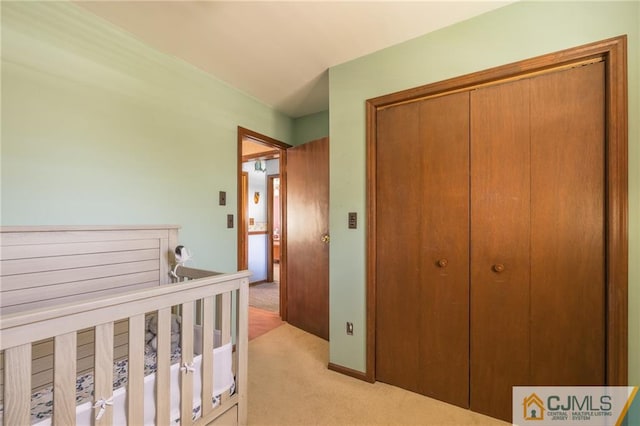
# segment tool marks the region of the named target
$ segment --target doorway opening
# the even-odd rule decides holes
[[[286,152],[288,145],[250,130],[238,126],[238,270],[251,270],[250,285],[250,326],[253,318],[253,338],[286,320],[287,311],[286,306],[286,182],[285,174]]]

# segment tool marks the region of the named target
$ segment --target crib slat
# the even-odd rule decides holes
[[[171,307],[158,310],[157,343],[157,360],[156,383],[156,425],[168,425],[170,421],[170,361]]]
[[[102,253],[80,254],[72,256],[65,255],[42,258],[19,259],[13,260],[4,260],[0,261],[2,269],[1,276],[7,276],[19,274],[26,274],[67,269],[72,269],[96,266],[156,259],[158,258],[158,249],[146,249],[142,250],[123,251]]]
[[[104,265],[81,268],[74,271],[73,280],[80,281],[98,279],[110,276],[117,276],[152,271],[159,271],[159,260],[144,260],[142,261],[131,262],[109,265]],[[59,271],[53,271],[39,272],[3,277],[3,282],[2,291],[19,290],[35,287],[42,287],[70,282],[68,269]]]
[[[144,413],[143,397],[144,395],[144,357],[145,335],[145,315],[141,314],[129,318],[129,324],[128,383],[127,396],[128,400],[127,411],[127,415],[128,423],[132,425],[138,425],[143,423]]]
[[[12,366],[5,369],[5,386],[4,407],[5,411],[4,416],[4,424],[9,425],[21,425],[30,424],[30,405],[31,385],[30,381],[31,373],[31,343],[26,344],[6,349],[5,354],[5,365]]]
[[[67,334],[56,336],[54,340],[54,368],[53,421],[55,425],[76,425],[76,355],[77,335],[75,331]]]
[[[222,346],[230,342],[231,338],[231,292],[226,292],[219,295],[221,302],[219,315],[220,315],[221,343]],[[229,396],[226,392],[221,397],[221,403],[225,403]]]
[[[248,365],[248,300],[249,302],[248,278],[243,278],[240,283],[240,287],[238,291],[238,322],[237,347],[236,353],[238,354],[237,378],[238,408],[238,425],[247,425],[248,413],[247,414]]]
[[[103,399],[108,400],[113,396],[113,360],[114,322],[109,322],[95,327],[95,354],[94,387],[94,403]],[[112,407],[107,406],[101,418],[95,420],[95,425],[113,425]],[[99,414],[100,408],[94,408],[94,417]]]
[[[182,357],[181,362],[182,366],[188,365],[192,365],[193,361],[193,340],[194,318],[194,302],[182,303],[181,343]],[[182,371],[181,378],[181,425],[187,425],[192,423],[193,397],[193,373],[188,371]]]
[[[202,336],[203,339],[202,344],[202,393],[201,397],[202,405],[202,417],[206,417],[213,409],[212,397],[213,391],[213,371],[214,355],[212,349],[214,345],[214,329],[213,318],[214,296],[203,299],[202,307],[203,311]]]
[[[7,246],[3,247],[1,255],[2,260],[37,258],[59,256],[68,256],[82,254],[111,252],[157,248],[160,246],[158,239],[140,239],[136,240],[108,241],[71,243],[34,244]]]
[[[231,336],[231,292],[226,292],[221,295],[222,302],[221,313],[221,344],[224,345],[230,342]]]
[[[54,305],[87,298],[94,298],[103,295],[111,295],[119,291],[128,291],[148,287],[157,286],[158,271],[153,271],[142,272],[94,279],[82,281],[73,281],[51,285],[44,288],[40,287],[34,287],[11,291],[4,291],[0,293],[1,298],[0,303],[3,315],[15,312],[23,312],[30,309]]]

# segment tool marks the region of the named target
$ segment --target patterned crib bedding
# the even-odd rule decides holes
[[[53,408],[53,386],[50,386],[31,394],[31,423],[34,424],[42,420],[52,416]],[[90,372],[85,374],[78,376],[76,382],[76,406],[93,400],[93,373]],[[113,390],[123,387],[127,384],[128,372],[128,359],[124,359],[119,361],[114,362],[113,373]],[[151,348],[147,346],[145,349],[145,361],[144,376],[155,373],[157,366],[157,356],[155,351]],[[171,364],[180,362],[181,358],[181,351],[179,347],[171,353]],[[3,414],[3,405],[0,405],[0,424],[2,424]]]

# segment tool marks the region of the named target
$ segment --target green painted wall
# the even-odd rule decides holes
[[[182,225],[181,241],[193,251],[194,265],[224,271],[236,270],[236,229],[226,229],[226,214],[236,214],[237,197],[236,184],[236,130],[239,125],[288,143],[292,140],[292,120],[181,60],[157,52],[129,35],[68,2],[6,2],[2,1],[2,225],[69,224],[153,224],[168,223]],[[227,206],[217,206],[218,193],[227,190]]]
[[[475,18],[335,67],[330,69],[330,146],[331,188],[330,209],[331,231],[330,280],[330,362],[360,371],[365,371],[365,217],[366,213],[365,194],[365,101],[370,98],[486,69],[543,54],[624,34],[628,34],[629,131],[629,383],[640,385],[640,265],[637,261],[640,257],[640,153],[639,112],[640,93],[639,52],[640,2],[519,2]],[[346,219],[348,211],[358,211],[362,219],[358,230],[347,230]],[[346,321],[353,321],[355,329],[354,336],[347,336],[344,331]]]
[[[297,145],[317,139],[329,136],[329,111],[327,110],[294,119],[293,124],[293,144]]]

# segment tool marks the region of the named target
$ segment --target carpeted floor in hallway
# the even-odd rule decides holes
[[[249,287],[249,305],[261,309],[273,312],[279,312],[279,282],[268,282],[270,283],[251,284]]]
[[[249,289],[249,339],[251,340],[283,324],[279,314],[280,303],[279,284],[279,264],[274,264],[274,282],[255,284],[250,284]]]
[[[249,399],[248,413],[250,425],[466,425],[507,425],[507,423],[379,382],[371,384],[328,370],[328,342],[285,323],[280,326],[256,338],[249,343]]]

